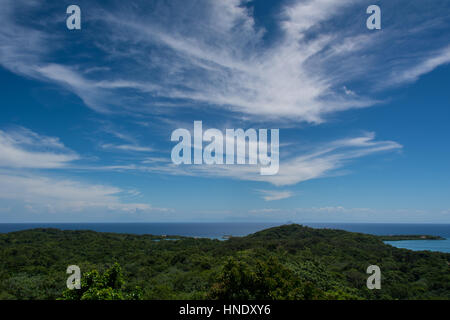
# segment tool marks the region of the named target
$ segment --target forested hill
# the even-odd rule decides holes
[[[376,236],[329,229],[315,229],[292,224],[264,230],[245,237],[234,237],[224,241],[171,236],[163,237],[158,236],[104,233],[89,231],[63,231],[55,229],[36,229],[5,234],[0,234],[0,299],[131,299],[321,299],[450,299],[450,254],[434,252],[415,252],[386,245]],[[70,265],[78,265],[82,272],[82,290],[66,291],[66,268]],[[380,290],[369,290],[366,286],[367,277],[366,270],[369,265],[380,266],[382,277]],[[109,287],[103,277],[111,277],[114,273],[115,280]]]

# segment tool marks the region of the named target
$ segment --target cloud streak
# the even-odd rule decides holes
[[[276,186],[283,186],[294,185],[308,180],[320,178],[328,176],[334,173],[337,169],[341,169],[351,161],[367,156],[384,152],[400,151],[403,146],[393,141],[381,141],[375,140],[375,133],[367,133],[361,136],[336,140],[331,142],[316,146],[314,151],[304,154],[291,155],[292,153],[287,157],[281,157],[279,171],[276,175],[268,176],[260,175],[260,169],[258,165],[224,165],[176,165],[171,163],[169,159],[164,162],[145,163],[120,168],[123,169],[138,170],[172,175],[193,176],[199,176],[215,178],[230,178],[240,180],[262,182],[266,182]]]
[[[0,198],[6,200],[19,202],[27,209],[31,211],[57,213],[61,214],[68,211],[75,212],[94,212],[98,210],[104,211],[121,212],[148,212],[159,211],[161,212],[169,210],[162,208],[153,208],[149,204],[141,203],[126,203],[120,200],[120,194],[124,191],[114,187],[85,183],[69,179],[57,179],[34,174],[32,175],[17,175],[0,172]]]
[[[285,199],[292,197],[294,195],[293,192],[289,191],[268,190],[257,190],[258,192],[262,194],[262,198],[266,201],[273,201]]]
[[[0,167],[7,168],[24,168],[47,169],[63,168],[73,161],[80,158],[77,154],[67,149],[57,138],[42,136],[30,130],[23,128],[17,128],[9,132],[0,130]]]
[[[104,149],[110,149],[124,151],[144,152],[152,152],[153,150],[152,148],[140,146],[138,145],[123,144],[119,145],[109,144],[104,144],[100,146]]]

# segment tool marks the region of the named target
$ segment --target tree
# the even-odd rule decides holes
[[[81,289],[75,290],[77,289],[72,290],[66,289],[63,293],[63,300],[136,300],[140,299],[140,289],[136,287],[136,291],[129,293],[125,293],[123,290],[124,282],[121,268],[118,263],[114,263],[111,267],[101,274],[95,269],[83,275],[81,279]]]
[[[264,300],[287,299],[320,299],[325,298],[324,292],[317,288],[311,282],[304,282],[292,271],[281,264],[274,258],[269,258],[267,262],[258,260],[254,271],[248,264],[231,259],[226,263],[224,267],[217,283],[212,288],[208,298],[224,300],[244,300],[255,299]]]

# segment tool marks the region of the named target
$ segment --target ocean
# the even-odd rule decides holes
[[[56,228],[64,230],[91,230],[101,232],[140,234],[167,235],[176,235],[192,237],[201,237],[215,239],[221,239],[225,236],[244,236],[268,228],[281,225],[281,223],[0,223],[0,233],[4,233],[35,228]],[[445,252],[450,252],[450,224],[396,224],[374,223],[299,223],[304,225],[316,228],[322,228],[339,229],[348,231],[379,235],[400,235],[423,234],[440,236],[446,238],[446,240],[416,240],[394,241],[386,241],[386,243],[396,247],[419,251],[420,250],[425,250]]]

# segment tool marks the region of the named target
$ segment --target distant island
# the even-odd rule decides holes
[[[294,224],[267,229],[244,237],[231,237],[226,240],[184,237],[107,233],[83,230],[78,231],[51,229],[36,229],[0,234],[0,299],[200,299],[250,300],[255,299],[269,300],[278,299],[327,299],[377,300],[406,299],[450,299],[450,253],[424,251],[416,252],[387,245],[382,241],[401,240],[441,239],[435,236],[379,236],[329,229],[316,229]],[[81,290],[68,290],[66,286],[66,270],[69,265],[79,266],[81,270]],[[369,290],[365,284],[369,275],[365,272],[370,265],[377,265],[381,270],[381,290]]]

